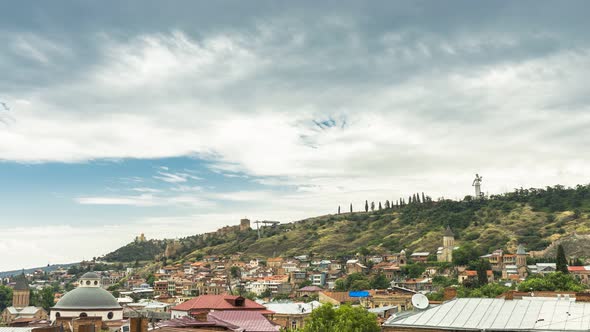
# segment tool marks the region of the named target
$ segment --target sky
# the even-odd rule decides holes
[[[211,231],[223,226],[238,224],[240,218],[288,222],[349,209],[361,210],[365,200],[385,202],[422,191],[433,197],[459,199],[474,192],[471,184],[476,172],[483,176],[482,190],[492,195],[521,187],[570,186],[589,183],[590,109],[590,30],[588,1],[558,3],[547,1],[366,1],[63,1],[23,1],[0,1],[0,254],[0,271],[71,262],[101,256],[129,242],[141,232],[149,238],[175,238]]]

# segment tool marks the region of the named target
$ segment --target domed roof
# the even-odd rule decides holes
[[[81,279],[100,279],[100,276],[94,272],[88,272],[83,275],[82,275]]]
[[[97,287],[79,287],[67,293],[62,297],[52,309],[121,309],[121,307],[114,296],[104,289]]]

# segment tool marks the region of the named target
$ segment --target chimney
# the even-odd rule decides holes
[[[575,295],[576,302],[590,302],[590,292],[576,292]]]
[[[130,332],[147,332],[149,319],[144,317],[134,317],[130,319]]]
[[[444,289],[443,300],[443,301],[447,301],[455,299],[457,296],[457,289],[454,287],[447,287]]]
[[[504,299],[507,300],[514,300],[514,296],[515,290],[510,290],[504,293]]]

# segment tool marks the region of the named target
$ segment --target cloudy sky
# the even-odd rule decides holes
[[[484,192],[498,193],[521,187],[589,183],[590,67],[590,4],[584,0],[558,4],[546,1],[492,2],[354,1],[178,1],[141,1],[4,1],[0,3],[0,254],[0,270],[74,261],[101,255],[126,243],[142,231],[150,238],[186,236],[237,223],[240,217],[288,221],[336,211],[338,205],[360,209],[365,199],[386,201],[424,191],[434,197],[460,198],[472,192],[471,182],[476,172],[483,175]]]

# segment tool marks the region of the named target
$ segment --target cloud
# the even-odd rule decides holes
[[[150,194],[119,196],[101,196],[79,197],[74,200],[80,204],[89,205],[117,205],[141,207],[170,206],[213,207],[213,203],[199,198],[192,195],[155,195],[150,193]]]
[[[204,160],[210,169],[224,175],[227,181],[247,181],[257,188],[212,193],[203,176],[159,163],[154,177],[128,177],[119,181],[134,193],[126,195],[77,195],[75,202],[86,205],[152,207],[156,206],[201,208],[205,204],[229,204],[241,214],[261,211],[283,221],[333,211],[335,206],[374,200],[396,199],[419,190],[437,197],[462,197],[470,192],[473,173],[484,174],[484,191],[499,192],[521,186],[574,185],[590,177],[583,152],[590,143],[586,130],[590,122],[590,92],[586,82],[590,72],[590,53],[585,2],[571,3],[566,6],[536,3],[432,5],[376,2],[366,5],[345,2],[335,8],[304,1],[267,7],[243,5],[240,11],[221,10],[218,3],[190,4],[165,10],[141,7],[137,20],[125,19],[126,10],[105,12],[105,8],[92,7],[97,19],[86,21],[73,14],[63,20],[59,8],[45,7],[57,24],[40,29],[19,27],[32,19],[26,10],[13,10],[15,19],[0,21],[0,41],[8,50],[0,53],[0,88],[2,100],[13,107],[11,126],[0,126],[0,160],[21,163],[82,163],[105,159],[154,159],[183,156]],[[63,29],[62,22],[75,22],[76,29]]]

